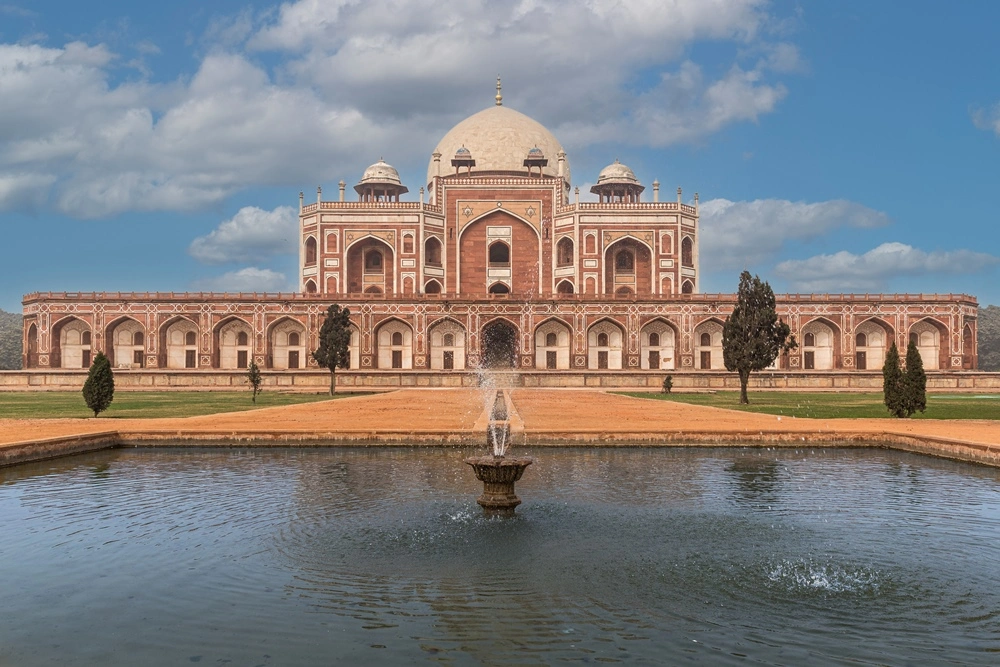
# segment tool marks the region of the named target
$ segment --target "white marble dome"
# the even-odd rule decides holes
[[[597,180],[597,185],[612,184],[633,184],[638,185],[639,181],[631,169],[617,160],[613,163],[604,168],[600,173]]]
[[[537,146],[549,160],[548,166],[541,168],[546,176],[558,176],[558,154],[563,151],[562,146],[551,132],[535,120],[508,107],[497,105],[476,113],[457,124],[441,140],[433,152],[442,155],[441,176],[455,173],[447,160],[465,146],[477,163],[472,173],[488,171],[503,171],[525,173],[524,160],[530,150]],[[428,184],[436,174],[433,156],[428,166]],[[566,182],[570,181],[569,160],[564,163],[564,175]]]
[[[383,184],[402,185],[398,172],[395,168],[385,162],[381,157],[378,162],[368,167],[365,171],[359,185],[372,184]]]

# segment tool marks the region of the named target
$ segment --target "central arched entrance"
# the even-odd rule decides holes
[[[481,333],[482,365],[487,368],[515,368],[516,362],[518,333],[513,325],[503,320],[496,320],[485,325]]]

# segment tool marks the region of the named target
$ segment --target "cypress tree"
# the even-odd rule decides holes
[[[342,308],[338,304],[334,304],[329,307],[319,334],[319,348],[311,354],[316,362],[321,366],[329,369],[331,374],[330,395],[334,395],[336,387],[335,372],[337,368],[349,368],[350,364],[349,346],[351,333],[350,328],[350,312],[348,308]]]
[[[911,340],[908,344],[906,356],[906,367],[902,384],[909,416],[918,411],[923,413],[926,408],[926,374],[924,370],[921,356],[915,342]]]
[[[91,365],[82,391],[86,404],[94,413],[95,418],[109,407],[113,400],[114,390],[114,379],[110,362],[103,352],[98,352]]]
[[[903,396],[903,375],[900,365],[900,359],[898,349],[894,340],[887,354],[883,366],[883,386],[884,402],[890,413],[897,417],[908,417]]]
[[[763,370],[771,365],[780,353],[797,347],[794,337],[790,335],[790,327],[780,320],[776,312],[774,294],[768,283],[744,270],[740,277],[737,299],[733,312],[725,321],[723,331],[723,349],[724,363],[727,370],[738,372],[741,386],[740,404],[748,404],[747,388],[750,372]]]

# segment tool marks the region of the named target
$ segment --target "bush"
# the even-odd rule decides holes
[[[673,382],[672,375],[667,375],[664,379],[662,385],[661,393],[666,394],[670,394],[673,386]]]
[[[93,410],[95,417],[108,408],[113,401],[114,389],[114,381],[113,374],[109,360],[102,352],[98,352],[91,365],[82,392],[86,403],[89,409]]]
[[[248,367],[247,376],[248,383],[252,390],[252,401],[255,405],[257,395],[261,392],[262,377],[259,369],[254,360],[251,360]]]

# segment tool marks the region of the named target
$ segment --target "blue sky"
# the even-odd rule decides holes
[[[552,130],[568,151],[575,182],[585,194],[601,168],[618,157],[648,186],[657,178],[667,194],[680,185],[688,202],[697,190],[702,204],[702,291],[732,291],[743,267],[758,273],[778,291],[970,293],[984,304],[1000,304],[1000,248],[995,197],[1000,180],[1000,45],[1000,3],[710,0],[461,2],[366,0],[267,2],[8,2],[0,0],[0,222],[4,233],[0,309],[18,311],[22,295],[31,291],[280,290],[296,285],[296,200],[301,189],[311,201],[319,184],[332,199],[339,179],[354,185],[366,166],[383,157],[398,168],[414,199],[436,141],[457,121],[492,104],[496,73],[504,75],[504,103],[537,119]]]

